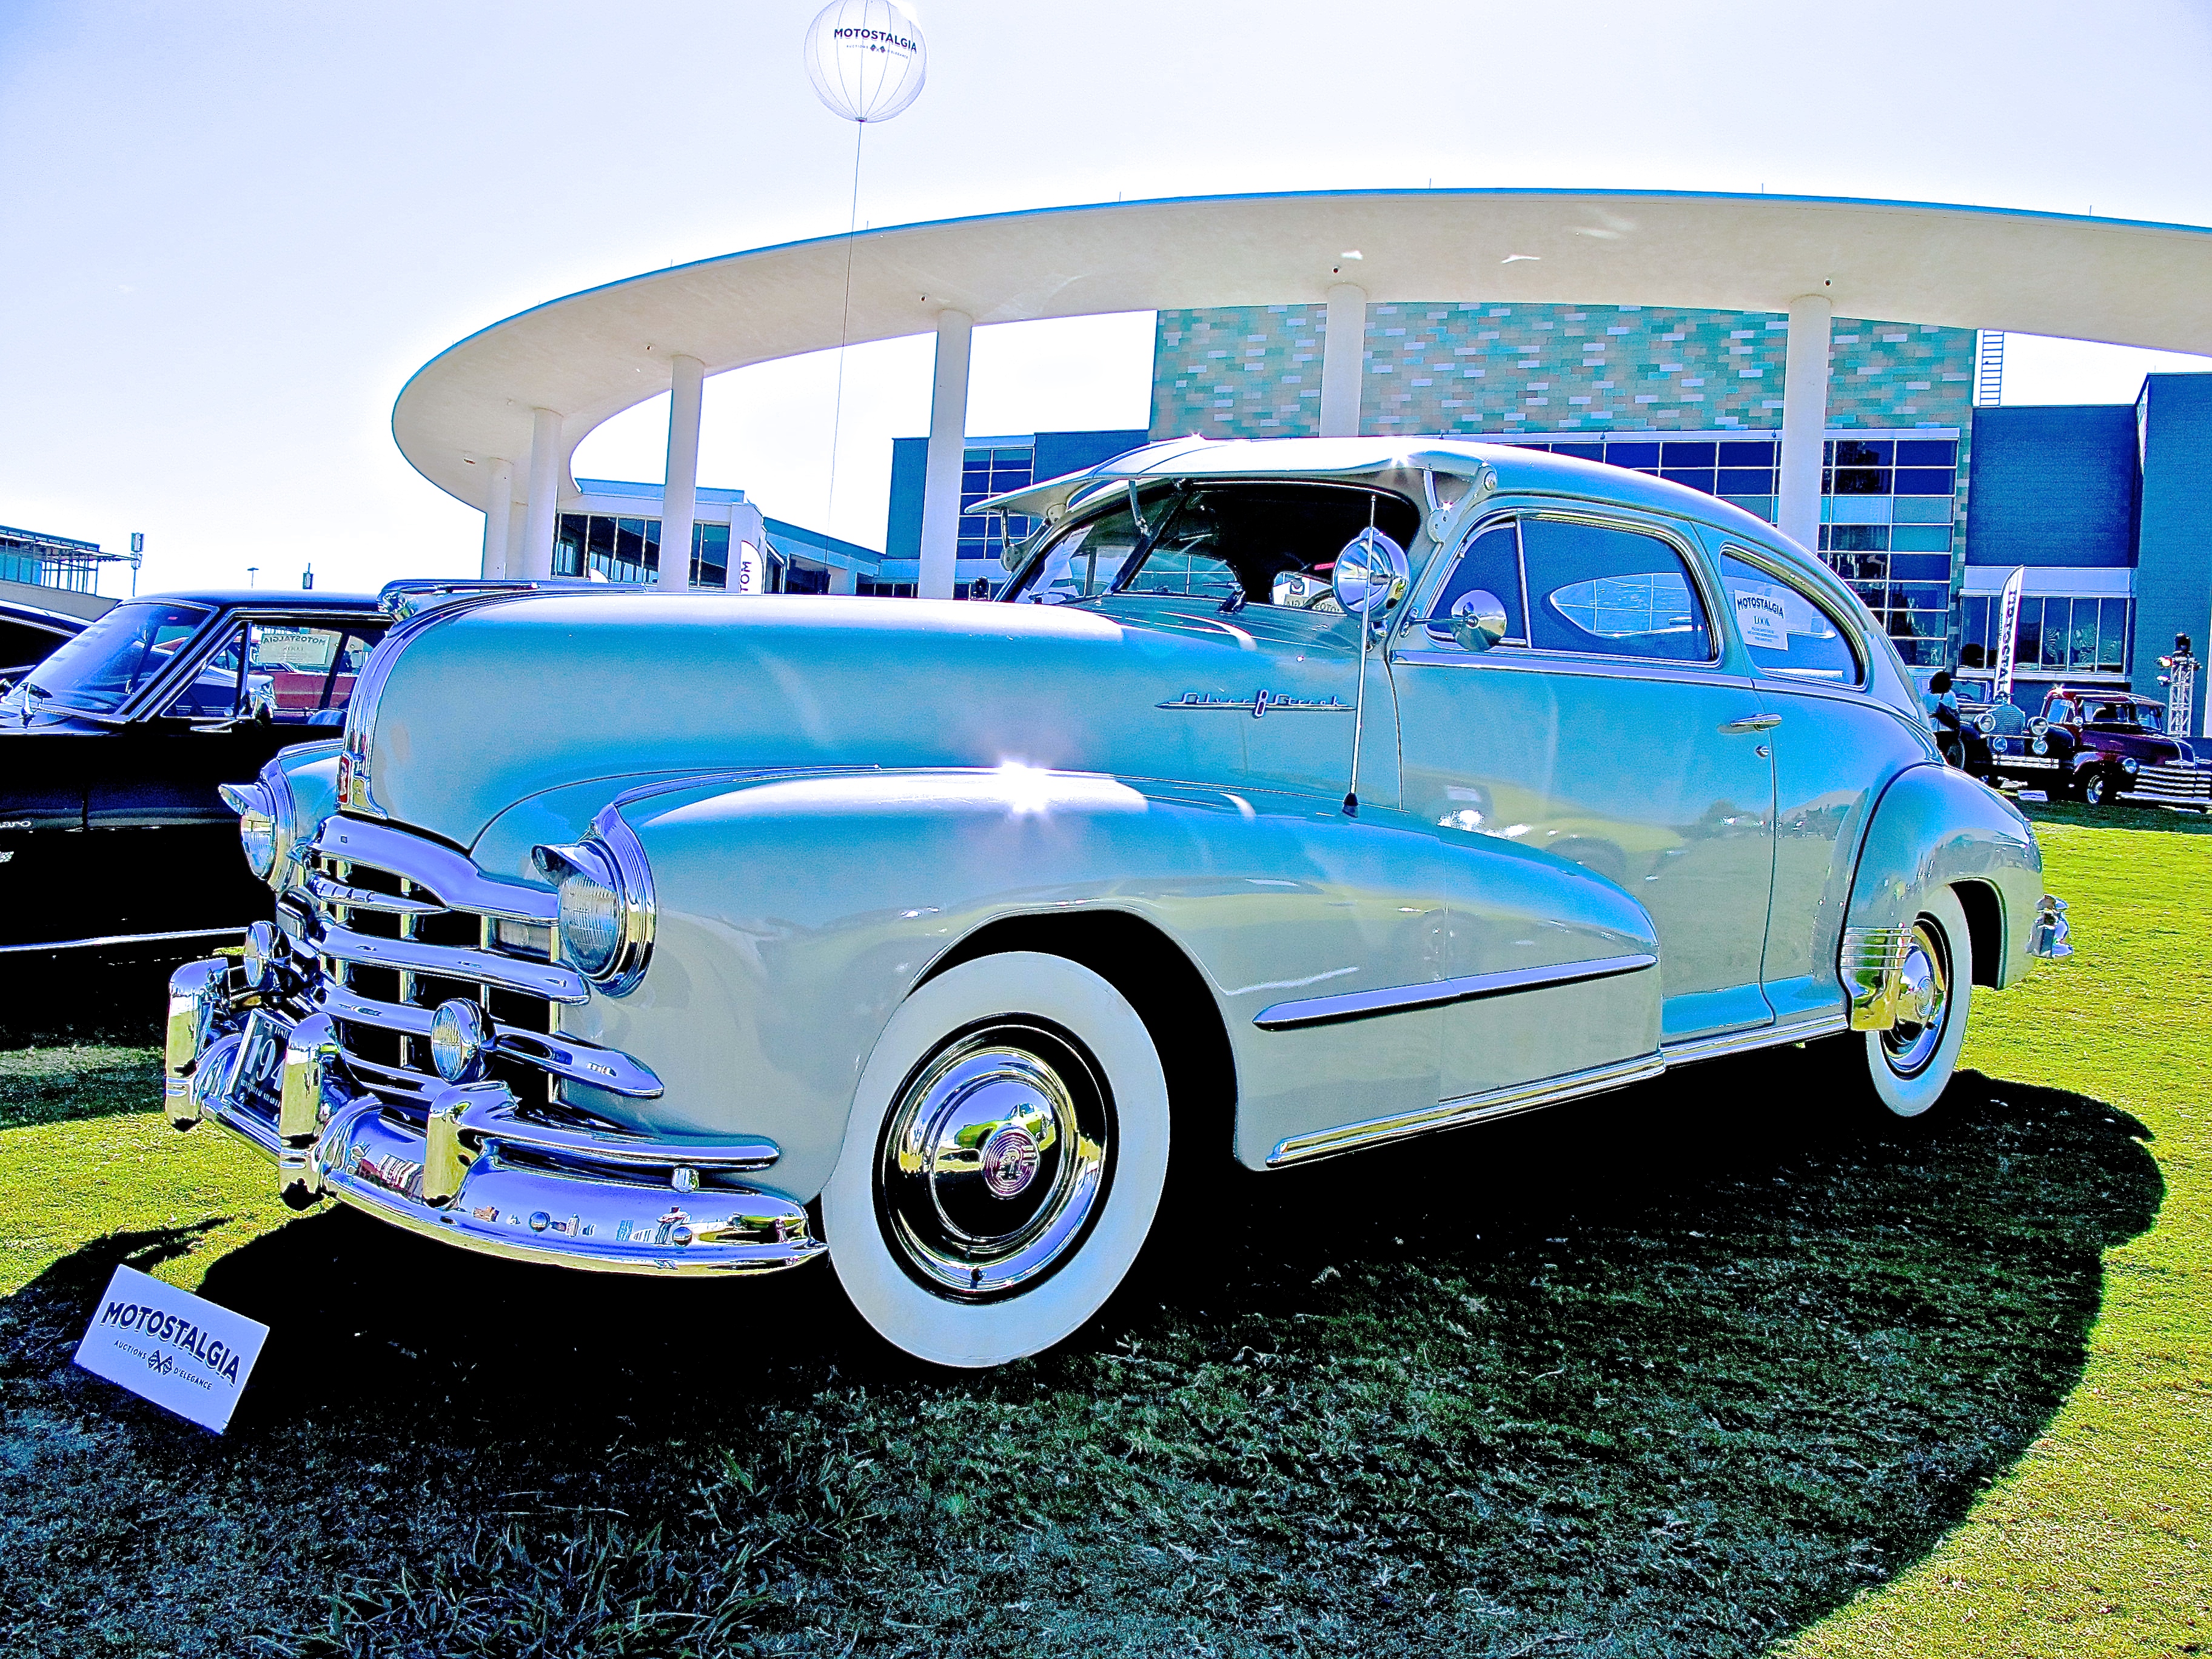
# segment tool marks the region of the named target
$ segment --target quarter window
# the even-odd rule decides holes
[[[1483,528],[1467,546],[1442,589],[1425,624],[1431,635],[1443,641],[1450,641],[1449,620],[1470,593],[1486,591],[1502,604],[1507,618],[1504,641],[1525,644],[1527,637],[1523,612],[1517,525],[1510,519]]]
[[[1713,657],[1710,624],[1683,558],[1666,541],[1637,532],[1568,520],[1538,518],[1520,525],[1530,643],[1537,649],[1705,663]]]
[[[1845,632],[1830,614],[1795,586],[1725,552],[1721,560],[1723,583],[1748,655],[1762,674],[1851,687],[1861,684],[1862,666]]]

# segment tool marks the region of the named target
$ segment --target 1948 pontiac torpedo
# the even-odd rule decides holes
[[[332,1196],[415,1231],[489,1253],[603,1270],[723,1273],[790,1267],[825,1251],[859,1310],[893,1343],[948,1364],[988,1364],[1049,1346],[1098,1310],[1145,1243],[1170,1171],[1275,1168],[1598,1093],[1688,1062],[1770,1045],[1832,1039],[1880,1109],[1924,1113],[1951,1077],[1975,987],[2002,988],[2069,945],[2027,823],[1996,793],[1943,765],[1897,655],[1849,590],[1769,526],[1686,488],[1580,461],[1469,443],[1365,440],[1158,444],[1001,504],[1044,519],[1002,604],[592,593],[464,599],[396,627],[364,671],[341,744],[292,748],[233,794],[250,860],[277,894],[239,965],[195,963],[172,984],[166,1090],[179,1127],[210,1117],[272,1156],[290,1202]]]

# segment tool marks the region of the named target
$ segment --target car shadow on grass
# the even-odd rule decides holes
[[[311,1214],[216,1262],[204,1291],[275,1332],[228,1438],[201,1436],[70,1368],[60,1337],[0,1348],[9,1412],[1,1453],[31,1498],[0,1530],[0,1603],[50,1607],[36,1627],[187,1652],[232,1651],[261,1632],[306,1650],[371,1653],[1170,1653],[1752,1654],[1919,1559],[2040,1432],[2079,1377],[2108,1248],[2148,1226],[2164,1192],[2139,1122],[2090,1098],[1962,1075],[1930,1125],[1857,1125],[1832,1095],[1839,1057],[1820,1048],[1687,1071],[1601,1100],[1286,1174],[1224,1176],[1200,1212],[1170,1216],[1140,1273],[1092,1326],[1041,1358],[977,1375],[915,1366],[859,1326],[824,1264],[749,1283],[676,1283],[567,1273],[467,1255],[340,1211]],[[75,1338],[118,1247],[103,1240],[14,1297],[3,1317]]]

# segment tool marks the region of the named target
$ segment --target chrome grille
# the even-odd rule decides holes
[[[580,975],[552,960],[554,894],[487,878],[459,853],[385,825],[333,818],[303,853],[301,879],[287,896],[295,952],[314,964],[291,995],[295,1013],[325,1012],[337,1023],[339,1044],[356,1076],[390,1103],[422,1111],[431,1092],[444,1086],[431,1061],[428,1038],[435,1008],[451,999],[474,1001],[485,1012],[496,1039],[490,1073],[524,1103],[556,1102],[563,1078],[624,1096],[657,1096],[659,1082],[629,1057],[557,1032],[555,1006],[584,1003],[590,993]]]
[[[2172,763],[2144,766],[2124,787],[2124,793],[2129,796],[2166,803],[2212,805],[2212,771],[2185,764]]]

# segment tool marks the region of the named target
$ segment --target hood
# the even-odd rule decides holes
[[[527,797],[593,780],[781,768],[1030,765],[1180,779],[1262,778],[1340,791],[1352,737],[1357,635],[1348,617],[1253,608],[1223,617],[1208,600],[1121,599],[1104,608],[798,596],[578,595],[528,598],[422,617],[381,649],[391,656],[366,672],[348,731],[357,808],[363,775],[370,807],[466,848],[496,816]],[[1255,720],[1250,708],[1262,691],[1279,717]]]

